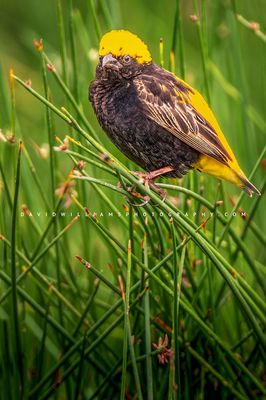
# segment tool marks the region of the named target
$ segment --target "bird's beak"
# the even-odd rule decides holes
[[[119,71],[121,65],[118,60],[114,57],[113,58],[112,54],[107,54],[109,55],[104,56],[102,60],[102,67],[106,69],[110,69],[115,71]]]

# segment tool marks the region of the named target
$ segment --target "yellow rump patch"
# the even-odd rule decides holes
[[[116,57],[121,56],[128,55],[136,59],[137,62],[141,64],[151,62],[152,58],[150,53],[145,43],[136,35],[128,31],[124,30],[113,30],[103,35],[99,47],[99,55],[104,56],[110,53]]]

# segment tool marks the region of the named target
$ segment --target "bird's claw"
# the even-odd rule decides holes
[[[136,174],[134,171],[134,174],[140,177],[142,177],[141,178],[140,182],[144,184],[144,186],[148,189],[152,189],[159,194],[160,197],[163,202],[165,201],[167,195],[165,191],[156,185],[154,181],[154,177],[149,173],[149,174],[142,173],[137,171]],[[133,206],[138,207],[142,207],[149,203],[150,199],[150,196],[146,195],[144,196],[138,192],[137,192],[131,187],[130,187],[126,189],[131,195],[139,199],[144,199],[142,200],[144,201],[139,204],[135,204],[133,203],[126,197],[128,203]]]
[[[148,189],[153,188],[160,196],[163,202],[165,201],[167,194],[164,190],[159,187],[154,181],[158,176],[156,171],[148,173],[144,173],[139,171],[133,171],[132,173],[137,176],[141,178],[140,181],[140,182],[144,184],[144,186]]]
[[[163,203],[166,199],[167,195],[166,191],[165,191],[162,189],[157,185],[153,182],[150,185],[159,195]]]
[[[148,195],[144,196],[142,195],[138,192],[134,191],[132,187],[130,187],[126,189],[132,196],[137,198],[140,199],[140,198],[144,200],[141,203],[137,204],[131,202],[127,196],[126,197],[127,202],[132,206],[137,207],[142,207],[146,205],[150,201],[150,197]]]
[[[166,198],[166,192],[157,185],[155,183],[155,179],[159,177],[172,171],[173,169],[172,167],[168,166],[157,170],[153,171],[147,173],[138,171],[132,171],[132,173],[136,176],[140,178],[139,181],[141,183],[148,189],[152,189],[159,194],[160,198],[164,202]],[[137,207],[141,207],[147,205],[150,200],[150,196],[146,195],[144,196],[138,192],[137,192],[131,187],[127,188],[127,190],[131,195],[139,199],[143,199],[143,201],[139,204],[135,204],[131,203],[127,196],[126,198],[127,202],[131,205]]]

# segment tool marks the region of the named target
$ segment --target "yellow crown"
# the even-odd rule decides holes
[[[137,62],[141,64],[146,63],[152,61],[151,55],[145,43],[136,35],[128,31],[124,30],[113,30],[103,35],[99,47],[99,55],[102,56],[106,55],[110,53],[116,57],[121,56],[128,55],[136,59]]]

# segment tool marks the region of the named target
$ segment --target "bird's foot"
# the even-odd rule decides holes
[[[148,189],[152,188],[153,189],[159,194],[162,201],[165,201],[166,197],[166,192],[157,185],[155,184],[155,180],[160,176],[172,171],[173,169],[172,167],[168,166],[148,173],[146,173],[138,171],[132,171],[133,174],[141,178],[140,180],[144,185]],[[132,188],[128,188],[129,192],[135,197],[142,198],[145,200],[140,204],[132,204],[135,206],[143,206],[147,204],[150,200],[149,196],[143,196],[137,192],[134,192]]]
[[[128,197],[126,197],[127,202],[131,205],[135,207],[142,207],[146,205],[150,201],[150,197],[147,195],[144,196],[139,193],[135,191],[134,191],[132,187],[128,187],[127,189],[128,193],[129,193],[134,197],[138,199],[143,199],[143,201],[142,202],[137,204],[130,201]]]

